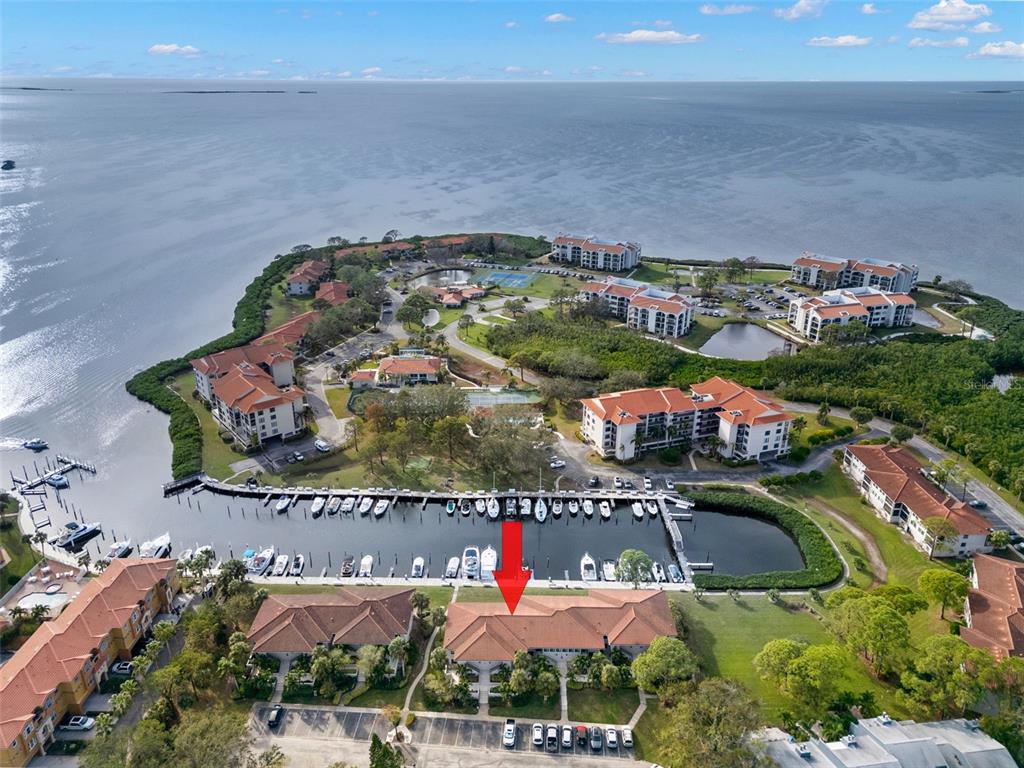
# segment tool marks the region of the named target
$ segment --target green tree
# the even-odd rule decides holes
[[[625,673],[625,668],[614,665],[616,664],[607,663],[601,669],[601,687],[606,690],[622,687],[624,683]]]
[[[870,408],[862,407],[855,407],[850,409],[850,415],[853,420],[859,424],[863,425],[871,421],[874,416],[874,412]]]
[[[779,638],[767,642],[753,660],[753,665],[763,679],[769,680],[781,687],[785,682],[789,667],[792,662],[803,654],[807,647],[806,643],[786,638]]]
[[[187,711],[173,734],[174,756],[173,765],[185,768],[228,768],[239,765],[246,753],[247,734],[245,714],[217,708],[203,708]]]
[[[905,586],[893,584],[884,584],[872,590],[871,595],[881,598],[894,607],[901,615],[908,616],[926,609],[929,603],[924,597]]]
[[[722,273],[726,282],[737,282],[744,274],[746,269],[743,261],[737,258],[733,257],[722,262]]]
[[[244,589],[247,584],[246,580],[247,568],[244,563],[236,559],[231,559],[222,564],[215,581],[215,587],[217,594],[223,598],[233,595]]]
[[[387,647],[387,656],[398,664],[399,672],[400,676],[404,675],[406,661],[408,660],[410,650],[408,641],[402,637],[394,637]]]
[[[940,618],[944,618],[945,609],[961,606],[966,596],[969,584],[966,578],[953,571],[942,568],[924,570],[918,578],[918,588],[924,597],[932,603],[938,603],[940,607]]]
[[[721,279],[721,274],[717,268],[704,268],[696,275],[696,284],[700,291],[701,295],[706,296],[710,295]]]
[[[844,667],[845,658],[843,650],[837,646],[829,644],[810,645],[788,665],[785,681],[785,689],[793,696],[817,713],[822,711],[832,700],[838,691],[838,684],[841,678],[836,672]]]
[[[933,558],[935,552],[952,553],[954,549],[954,543],[959,537],[959,531],[951,521],[941,517],[931,517],[923,520],[922,524],[929,536],[928,545],[928,551],[929,561]]]
[[[895,424],[890,431],[890,441],[895,445],[899,445],[908,441],[913,437],[913,430],[906,426],[901,424]]]
[[[504,302],[504,308],[514,319],[525,313],[527,310],[527,305],[525,300],[521,299],[509,299]]]
[[[632,675],[642,690],[659,693],[664,686],[692,678],[699,668],[696,658],[683,642],[673,637],[657,637],[646,650],[635,658],[632,663]]]
[[[989,537],[989,542],[992,547],[997,550],[1005,550],[1010,546],[1012,537],[1009,531],[1003,530],[996,530],[991,533]]]
[[[816,421],[821,425],[826,427],[829,423],[829,416],[831,409],[827,401],[824,401],[820,403],[816,416]]]
[[[869,595],[864,597],[845,601],[833,614],[833,626],[837,634],[850,648],[864,656],[879,674],[889,674],[900,667],[909,644],[910,633],[906,619],[889,603],[878,597]]]
[[[513,669],[509,677],[508,683],[508,687],[511,693],[516,696],[521,696],[526,694],[533,690],[533,678],[529,671],[525,669]]]
[[[988,652],[970,646],[958,637],[950,635],[935,635],[925,639],[917,650],[909,669],[901,675],[901,684],[907,699],[921,711],[927,719],[940,720],[955,716],[963,716],[966,710],[977,702],[986,692],[985,681],[996,667]]]
[[[385,651],[382,646],[372,645],[363,645],[358,650],[356,654],[356,667],[366,679],[372,678],[375,674],[383,665],[385,656]]]
[[[806,429],[807,423],[806,418],[802,416],[797,416],[792,420],[790,430],[798,436]]]
[[[636,549],[628,549],[621,552],[615,571],[616,577],[619,581],[632,584],[634,588],[638,588],[640,584],[650,582],[653,559],[643,551]]]
[[[537,674],[534,685],[536,691],[542,698],[546,702],[559,691],[559,680],[557,675],[553,672],[549,670],[543,670]]]
[[[140,721],[131,732],[131,741],[130,764],[131,768],[162,768],[173,763],[173,753],[170,735],[160,721],[146,718]]]
[[[403,762],[399,753],[396,749],[382,741],[378,735],[374,733],[371,739],[371,743],[369,752],[370,762],[369,761],[370,768],[402,768]]]

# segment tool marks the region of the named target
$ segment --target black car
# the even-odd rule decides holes
[[[269,716],[268,714],[267,723],[268,727],[272,728],[276,728],[280,723],[283,718],[284,710],[280,705],[275,705],[271,710]]]
[[[591,476],[587,482],[587,486],[590,488],[595,488],[600,486],[600,478],[595,475]]]

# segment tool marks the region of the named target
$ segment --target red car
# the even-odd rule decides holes
[[[576,735],[576,740],[577,746],[586,747],[589,739],[589,731],[587,727],[583,725],[579,725],[575,727]]]

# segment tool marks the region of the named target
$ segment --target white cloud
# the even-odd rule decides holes
[[[969,42],[968,38],[962,36],[950,39],[940,40],[916,37],[910,40],[908,44],[908,48],[945,48],[964,47],[968,46]]]
[[[637,70],[620,70],[619,75],[626,77],[634,78],[638,78],[647,77],[648,75],[647,71]]]
[[[250,77],[265,77],[271,74],[270,70],[262,69],[258,69],[256,70],[252,70],[245,73],[244,74]]]
[[[63,73],[72,71],[75,67],[68,65],[64,65],[60,66],[54,67],[51,71],[55,73]]]
[[[719,16],[740,15],[756,11],[756,6],[744,4],[731,4],[722,6],[718,6],[713,4],[705,4],[700,6],[699,11],[702,15]]]
[[[574,21],[574,18],[565,14],[560,12],[555,12],[544,17],[544,21],[548,23],[565,23]]]
[[[657,19],[652,23],[656,28],[663,29],[672,27],[673,23],[671,20],[663,19]]]
[[[507,74],[522,74],[527,72],[527,69],[525,67],[514,65],[504,66],[503,71]]]
[[[285,60],[282,58],[276,58],[271,60],[271,63],[276,65],[280,65],[285,63]]]
[[[202,54],[201,50],[191,45],[181,45],[174,43],[168,44],[154,44],[148,50],[149,55],[175,55],[182,56],[186,58],[195,58]]]
[[[900,36],[896,35],[892,35],[887,38],[886,42],[889,44],[897,44],[900,40]]]
[[[992,14],[988,6],[982,3],[972,4],[964,0],[940,0],[937,4],[916,13],[908,25],[909,28],[943,31],[964,29],[968,23],[977,21]]]
[[[816,17],[820,17],[824,8],[828,0],[798,0],[795,4],[787,8],[774,9],[774,15],[786,21],[793,21],[805,18]]]
[[[1003,31],[1002,27],[991,22],[985,21],[986,22],[981,22],[970,28],[969,32],[976,34],[983,34],[998,33]]]
[[[1020,43],[1011,41],[1005,41],[997,43],[987,43],[975,53],[970,55],[969,58],[1003,58],[1024,59],[1024,42]]]
[[[686,35],[670,30],[649,30],[640,29],[625,33],[601,33],[594,38],[612,44],[641,44],[674,45],[700,42],[704,38],[699,34],[692,34]]]
[[[539,73],[543,76],[552,76],[553,73],[549,70],[545,69]]]
[[[370,78],[383,72],[382,68],[378,66],[374,66],[372,67],[365,68],[360,71],[360,73],[363,77]]]
[[[519,22],[512,20],[514,21],[508,21],[503,24],[504,28],[509,29],[514,29],[519,27]]]
[[[300,75],[295,75],[288,79],[294,81],[304,81],[308,79],[306,76]]]
[[[352,76],[351,70],[344,70],[336,73],[336,76],[342,78],[348,78]]]
[[[867,15],[874,15],[886,12],[879,9],[877,7],[874,3],[864,3],[861,7],[861,13]]]
[[[859,47],[869,45],[872,39],[871,37],[859,37],[855,35],[841,35],[839,36],[821,36],[812,38],[805,44],[812,47]]]

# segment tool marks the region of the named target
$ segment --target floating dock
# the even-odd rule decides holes
[[[45,484],[51,478],[57,475],[61,475],[76,469],[94,474],[96,473],[96,466],[81,460],[67,457],[57,454],[54,467],[50,467],[48,460],[46,471],[39,473],[36,477],[29,479],[26,474],[26,478],[20,478],[11,473],[11,477],[15,490],[23,495],[32,495],[33,490]]]

